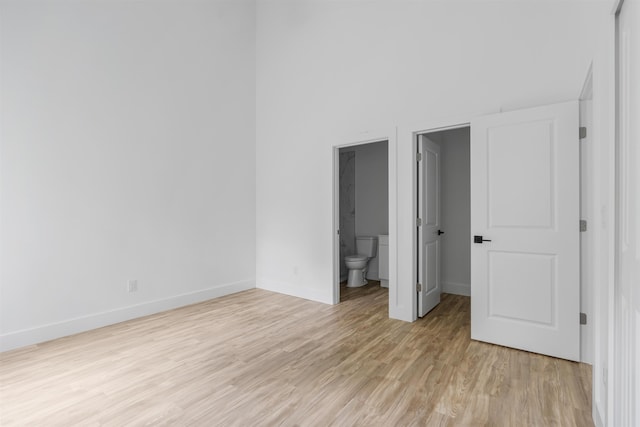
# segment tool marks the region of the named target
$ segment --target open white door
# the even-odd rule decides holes
[[[418,187],[419,191],[418,200],[419,217],[418,232],[419,247],[418,256],[418,278],[419,282],[418,301],[418,316],[423,317],[440,302],[441,287],[440,280],[440,229],[440,147],[424,135],[420,135],[418,141],[419,160],[418,165]]]
[[[480,117],[471,121],[471,309],[471,338],[492,343],[576,361],[580,358],[579,293],[579,109],[577,101]]]

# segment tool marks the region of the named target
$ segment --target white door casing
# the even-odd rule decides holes
[[[471,122],[471,233],[490,241],[475,243],[471,235],[471,338],[478,340],[576,361],[580,359],[579,301],[579,174],[578,101],[478,117]]]
[[[440,301],[441,288],[440,277],[440,237],[438,233],[441,224],[440,213],[440,147],[423,135],[418,135],[418,151],[421,158],[418,168],[418,188],[420,193],[418,197],[418,214],[422,224],[418,228],[418,238],[419,244],[418,259],[418,279],[422,289],[418,293],[418,314],[421,318],[434,308]]]
[[[640,207],[640,173],[637,168],[640,163],[640,126],[638,119],[640,112],[640,82],[638,78],[640,71],[640,31],[638,27],[640,23],[640,4],[634,0],[625,0],[621,5],[617,21],[617,101],[618,105],[617,118],[617,204],[616,256],[617,260],[614,294],[614,337],[613,359],[614,363],[613,390],[613,424],[623,426],[636,426],[640,424]]]

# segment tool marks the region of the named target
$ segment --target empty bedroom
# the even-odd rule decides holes
[[[271,426],[636,426],[640,424],[640,267],[638,99],[640,5],[634,0],[0,0],[0,425],[5,426]]]

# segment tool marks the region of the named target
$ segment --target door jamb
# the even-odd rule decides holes
[[[586,313],[588,317],[595,319],[594,302],[595,289],[593,284],[594,268],[593,270],[595,231],[596,226],[593,198],[595,194],[592,173],[593,151],[594,147],[592,134],[594,130],[593,125],[593,63],[590,63],[579,99],[579,126],[587,128],[586,140],[580,142],[580,219],[588,221],[594,230],[590,233],[580,233],[580,311]],[[580,352],[580,358],[581,362],[595,365],[594,322],[592,321],[581,327]],[[592,387],[592,398],[595,398],[596,386]]]

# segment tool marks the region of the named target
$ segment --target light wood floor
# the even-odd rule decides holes
[[[201,426],[309,425],[314,426],[442,426],[449,425],[472,426],[591,426],[590,371],[588,366],[469,340],[470,300],[466,297],[443,295],[442,303],[424,319],[411,323],[387,319],[387,290],[370,284],[364,288],[344,290],[342,304],[330,306],[259,290],[252,290],[184,308],[1,354],[0,359],[0,426],[144,425]]]

